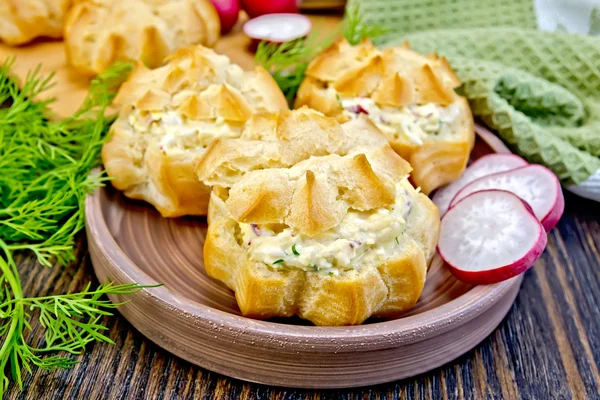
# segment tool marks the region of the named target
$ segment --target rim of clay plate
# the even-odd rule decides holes
[[[522,275],[507,281],[492,285],[474,287],[462,295],[434,309],[417,314],[396,319],[362,325],[338,327],[323,327],[291,325],[253,319],[219,310],[178,295],[164,286],[142,290],[143,297],[150,297],[164,310],[194,317],[211,325],[219,325],[227,329],[229,334],[259,337],[267,337],[271,340],[283,340],[289,343],[296,342],[305,346],[308,341],[315,352],[331,347],[345,346],[345,351],[356,349],[362,351],[379,349],[416,342],[441,334],[476,317],[486,311],[509,291],[515,285],[521,285]],[[106,223],[101,205],[101,192],[105,189],[100,189],[86,198],[86,220],[89,231],[95,238],[90,238],[106,259],[132,283],[136,282],[143,285],[154,285],[159,284],[136,265],[122,250],[111,233]]]
[[[267,337],[271,340],[284,340],[289,343],[298,343],[305,347],[309,342],[311,350],[316,352],[344,345],[346,351],[356,350],[361,351],[382,349],[421,341],[446,332],[484,313],[516,285],[520,285],[524,276],[520,275],[514,278],[494,285],[476,286],[462,295],[436,308],[417,314],[396,319],[354,326],[332,327],[301,326],[253,319],[219,310],[178,295],[164,286],[148,289],[143,289],[140,293],[156,302],[163,310],[194,317],[211,325],[219,325],[227,328],[228,334],[259,337]],[[125,253],[118,244],[108,228],[101,205],[101,193],[104,189],[100,188],[86,198],[86,221],[87,227],[94,237],[90,238],[112,266],[128,279],[130,284],[136,282],[143,285],[154,285],[159,284],[136,265]],[[477,123],[475,129],[478,136],[497,153],[511,152],[498,137]]]

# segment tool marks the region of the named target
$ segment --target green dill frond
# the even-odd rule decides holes
[[[357,44],[364,38],[375,38],[387,32],[383,27],[364,23],[362,14],[357,4],[347,8],[344,20],[339,29],[324,37],[316,28],[306,37],[283,43],[275,43],[263,41],[259,43],[255,56],[255,64],[262,66],[269,71],[284,94],[290,105],[292,105],[301,84],[304,79],[306,70],[311,60],[317,56],[334,42],[337,37],[343,36],[352,44]]]
[[[106,114],[119,85],[126,77],[131,65],[117,64],[92,81],[88,95],[80,110],[70,117],[62,120],[52,120],[49,108],[52,100],[38,101],[38,96],[53,85],[52,76],[41,77],[39,68],[28,74],[21,88],[9,72],[15,60],[9,60],[0,67],[0,336],[4,340],[0,344],[0,399],[11,379],[21,386],[24,372],[31,372],[32,366],[48,369],[72,367],[75,362],[69,358],[51,354],[57,350],[77,355],[92,341],[112,342],[103,333],[102,317],[112,314],[110,310],[117,306],[103,296],[107,294],[130,294],[143,288],[138,285],[122,285],[104,284],[93,290],[88,286],[83,292],[39,298],[29,298],[23,293],[14,255],[21,252],[32,252],[40,264],[49,267],[56,264],[64,265],[74,259],[74,237],[84,226],[84,202],[87,195],[103,184],[105,175],[90,173],[100,162],[99,154],[107,131],[114,118]],[[37,318],[45,332],[45,340],[40,347],[33,347],[25,341],[25,332],[32,329],[29,322]]]
[[[292,104],[298,89],[304,78],[306,70],[310,61],[333,42],[338,33],[336,32],[326,37],[322,36],[316,28],[306,37],[283,43],[275,43],[263,41],[259,43],[255,56],[255,64],[262,66],[269,71],[284,94],[289,103]]]
[[[387,28],[378,25],[365,23],[364,16],[361,11],[359,4],[355,3],[346,8],[345,16],[343,25],[344,25],[343,35],[350,44],[355,45],[359,43],[364,39],[368,39],[373,40],[383,35],[389,31]]]

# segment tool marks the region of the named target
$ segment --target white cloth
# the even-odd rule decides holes
[[[600,169],[596,173],[591,176],[585,181],[577,185],[566,186],[565,188],[571,192],[582,197],[586,198],[600,202]]]
[[[569,32],[583,34],[588,34],[593,23],[594,18],[600,18],[600,12],[596,11],[595,17],[593,14],[594,9],[600,9],[600,0],[535,0],[535,5],[538,25],[539,29],[548,31],[565,30]],[[592,32],[597,35],[599,32]]]

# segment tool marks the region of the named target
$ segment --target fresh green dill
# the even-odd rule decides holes
[[[277,264],[285,262],[284,261],[283,259],[279,259],[275,261],[274,260],[273,265]]]
[[[313,30],[306,38],[302,38],[287,42],[281,44],[263,41],[259,43],[255,56],[255,63],[262,66],[269,71],[284,94],[289,103],[292,104],[298,89],[304,78],[306,70],[310,61],[333,42],[335,34],[323,39],[317,30]]]
[[[297,251],[296,246],[296,245],[295,243],[292,247],[292,251],[294,255],[298,256],[301,254]]]
[[[398,237],[395,237],[395,240],[398,245],[399,245],[399,241]]]
[[[358,4],[354,4],[346,8],[346,11],[344,21],[344,29],[343,34],[350,44],[355,45],[357,44],[366,38],[372,40],[385,34],[389,31],[387,28],[377,25],[365,22],[363,15]]]
[[[333,43],[336,38],[342,35],[352,44],[356,44],[365,38],[373,38],[383,34],[387,31],[380,26],[364,24],[361,12],[357,4],[347,9],[344,21],[339,29],[326,36],[322,35],[318,29],[314,29],[307,37],[298,39],[280,44],[264,41],[259,43],[255,56],[255,64],[262,66],[271,74],[291,105],[294,101],[297,92],[303,80],[310,61]]]
[[[131,67],[125,64],[116,65],[91,82],[89,93],[81,108],[71,117],[61,120],[52,120],[49,106],[52,100],[37,101],[38,96],[52,86],[52,76],[40,77],[39,68],[28,74],[21,88],[10,73],[14,60],[9,60],[0,66],[0,335],[2,342],[0,349],[0,399],[12,378],[22,388],[24,372],[31,372],[32,365],[45,369],[68,368],[77,363],[71,357],[52,354],[58,352],[78,354],[92,341],[112,342],[102,332],[107,329],[101,324],[101,318],[112,313],[108,310],[119,306],[104,298],[105,294],[129,294],[142,289],[139,285],[114,285],[108,282],[94,290],[88,285],[82,292],[35,298],[27,297],[22,289],[15,257],[18,253],[32,252],[42,266],[65,265],[74,260],[75,235],[84,227],[84,202],[86,195],[102,185],[107,178],[101,174],[91,172],[99,163],[99,154],[107,129],[114,118],[107,116],[107,110],[119,86]],[[25,339],[34,319],[43,327],[44,340],[39,347],[30,345]]]

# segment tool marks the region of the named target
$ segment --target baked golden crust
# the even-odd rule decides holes
[[[284,167],[290,167],[313,156],[323,156],[332,154],[345,155],[357,148],[386,148],[387,140],[367,118],[359,118],[344,124],[343,128],[334,120],[306,107],[291,112],[286,110],[276,113],[256,113],[249,119],[243,132],[238,140],[229,140],[225,138],[216,139],[207,149],[202,159],[198,164],[196,171],[200,180],[210,185],[229,187],[240,179],[246,172],[261,169]],[[405,173],[409,172],[407,163],[397,158],[393,158],[387,162],[395,164],[402,163]]]
[[[319,325],[346,325],[359,324],[372,315],[389,317],[403,313],[416,303],[424,286],[427,265],[433,255],[439,231],[439,212],[429,198],[415,190],[406,179],[411,167],[389,147],[385,138],[365,117],[341,125],[311,110],[301,109],[292,112],[284,111],[279,115],[259,114],[251,118],[240,138],[215,140],[201,159],[195,172],[206,185],[214,185],[209,204],[209,225],[204,250],[204,262],[207,273],[233,289],[243,315],[259,318],[297,315]],[[310,253],[310,246],[328,246],[347,245],[352,258],[344,264],[321,270],[317,261],[305,267],[298,264],[302,253],[306,258]],[[283,259],[268,263],[257,246],[259,240],[271,240],[265,248],[280,252],[279,241],[283,234],[296,243],[286,242]],[[373,223],[373,231],[366,231],[350,238],[346,233]],[[380,241],[370,242],[364,237],[382,234]],[[297,154],[287,153],[288,148],[298,148]],[[379,221],[380,215],[392,225]],[[244,231],[256,236],[250,240]],[[256,233],[262,230],[270,234]]]
[[[378,262],[341,272],[338,276],[292,268],[278,269],[250,257],[236,235],[240,222],[218,210],[221,200],[213,191],[209,208],[212,215],[204,247],[204,263],[208,275],[223,282],[234,291],[240,309],[244,315],[256,318],[297,315],[318,325],[348,325],[359,324],[371,316],[384,317],[398,316],[413,307],[423,290],[428,263],[433,253],[439,232],[439,214],[436,208],[429,205],[430,201],[425,195],[414,192],[415,200],[414,212],[406,222],[409,227],[395,249]],[[424,237],[431,247],[426,250],[420,242]]]
[[[124,59],[139,60],[151,68],[159,67],[165,58],[177,50],[196,44],[213,46],[219,37],[220,25],[218,15],[209,0],[77,0],[65,19],[65,41],[67,58],[70,64],[82,73],[92,75],[98,74],[106,69],[115,61]]]
[[[434,54],[423,56],[409,49],[408,44],[380,51],[366,39],[356,46],[352,46],[342,38],[311,62],[306,72],[306,77],[299,89],[295,107],[308,106],[336,119],[340,122],[344,122],[361,113],[368,114],[387,137],[390,144],[401,156],[411,163],[413,168],[412,181],[427,194],[437,188],[458,178],[466,166],[474,140],[474,122],[467,100],[453,92],[460,81],[445,59]],[[387,119],[388,115],[408,114],[407,118],[413,118],[412,112],[419,119],[432,117],[417,115],[410,107],[434,105],[434,119],[439,115],[439,129],[434,132],[423,132],[419,136],[405,132],[411,128]],[[369,102],[378,113],[371,113],[360,105],[365,102]],[[354,109],[343,106],[346,99],[353,105]],[[442,114],[452,117],[451,122],[445,122]]]
[[[63,25],[67,12],[71,6],[73,0],[2,0],[0,3],[0,40],[11,45],[17,45],[24,44],[38,37],[61,38],[63,31]]]
[[[120,107],[119,116],[111,127],[108,140],[102,148],[102,158],[107,172],[112,178],[111,183],[129,197],[144,200],[154,205],[163,216],[168,217],[187,215],[206,215],[210,188],[199,181],[194,171],[194,167],[205,150],[215,137],[238,137],[247,119],[255,112],[276,111],[287,108],[286,100],[274,81],[260,68],[246,73],[239,67],[230,63],[228,58],[201,46],[179,51],[170,58],[168,64],[152,71],[139,63],[117,94],[115,104]]]
[[[392,150],[387,147],[346,157],[335,156],[315,157],[287,169],[282,168],[256,171],[246,174],[230,189],[227,204],[228,210],[238,222],[266,224],[284,224],[307,236],[311,236],[334,227],[338,225],[349,209],[364,211],[386,206],[393,203],[396,193],[394,177],[405,176],[409,170],[407,163],[385,164],[377,161],[388,157]]]

